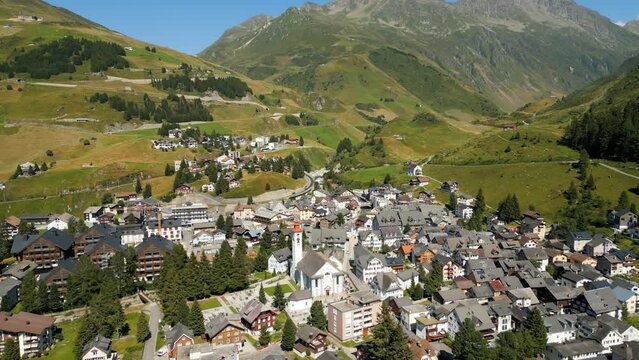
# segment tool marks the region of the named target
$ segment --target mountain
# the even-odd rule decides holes
[[[277,18],[259,17],[232,29],[199,55],[203,58],[220,63],[257,79],[268,79],[300,90],[338,97],[341,87],[362,92],[362,99],[372,90],[369,83],[338,75],[344,63],[355,63],[367,75],[392,88],[399,86],[409,90],[414,96],[439,112],[449,113],[459,110],[478,114],[463,104],[450,103],[443,107],[433,102],[440,94],[436,92],[413,93],[409,84],[395,76],[401,69],[403,59],[390,59],[385,66],[379,66],[371,55],[381,51],[409,55],[454,86],[473,93],[475,97],[495,103],[503,110],[511,110],[541,97],[570,93],[610,73],[627,59],[639,51],[639,36],[614,24],[608,19],[570,0],[460,0],[455,3],[448,3],[441,0],[336,0],[325,6],[310,4],[297,8],[291,8]]]
[[[633,20],[625,24],[624,28],[634,33],[639,34],[639,20]]]

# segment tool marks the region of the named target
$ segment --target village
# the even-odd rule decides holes
[[[20,214],[6,219],[5,229],[12,242],[10,253],[17,261],[3,269],[0,284],[2,310],[9,311],[21,302],[21,284],[27,274],[34,273],[39,282],[50,289],[54,284],[63,302],[67,291],[67,280],[76,274],[84,257],[102,269],[109,268],[119,252],[134,251],[136,282],[152,285],[161,276],[164,263],[178,249],[200,261],[212,261],[230,248],[246,247],[246,258],[251,262],[254,281],[243,289],[217,296],[221,306],[203,310],[204,330],[195,332],[185,324],[150,324],[154,338],[160,329],[166,345],[150,355],[145,348],[144,359],[197,359],[204,354],[228,354],[229,358],[284,359],[291,354],[319,359],[366,358],[368,342],[384,310],[389,312],[401,326],[416,359],[438,359],[452,353],[451,345],[468,318],[487,343],[494,346],[501,333],[523,329],[532,313],[541,315],[548,342],[543,353],[548,360],[585,359],[612,355],[614,359],[631,359],[639,356],[639,330],[625,321],[636,313],[639,296],[639,284],[635,282],[637,253],[617,247],[614,237],[582,231],[570,232],[566,238],[558,238],[555,226],[534,210],[520,212],[514,221],[504,221],[498,213],[487,213],[481,199],[461,193],[458,182],[448,181],[440,185],[440,191],[451,195],[448,201],[437,199],[433,191],[422,191],[415,197],[388,184],[365,189],[324,191],[319,187],[297,198],[260,204],[238,204],[228,213],[197,203],[171,205],[133,193],[115,194],[116,204],[88,207],[80,219],[68,214]],[[56,346],[56,322],[53,316],[23,312],[6,313],[0,332],[20,340],[20,355],[39,355]],[[611,209],[607,223],[614,233],[635,238],[639,232],[636,214],[627,209]],[[293,320],[297,328],[293,347],[287,353],[280,346],[270,346],[263,333],[281,332],[280,316]],[[95,351],[102,352],[106,359],[116,359],[108,338],[97,338],[86,346],[83,359],[95,359]],[[416,163],[409,163],[405,168],[413,188],[428,185],[430,180]],[[464,226],[477,210],[485,213],[483,231],[467,230]],[[152,291],[142,297],[153,304],[155,297]]]

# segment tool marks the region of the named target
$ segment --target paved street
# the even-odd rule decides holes
[[[154,360],[155,351],[155,347],[157,339],[159,327],[159,322],[161,318],[162,314],[160,309],[157,303],[154,302],[149,304],[148,312],[150,316],[149,325],[151,336],[145,343],[143,356],[142,360]]]

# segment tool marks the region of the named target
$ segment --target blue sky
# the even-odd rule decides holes
[[[255,15],[262,14],[278,15],[291,6],[300,6],[307,0],[181,0],[177,1],[155,0],[45,0],[54,5],[64,7],[107,27],[137,39],[151,43],[170,47],[191,54],[197,53],[215,41],[225,30]],[[610,18],[615,22],[626,22],[639,17],[639,0],[576,0],[577,2],[593,9]],[[316,0],[317,3],[325,3],[329,0]]]

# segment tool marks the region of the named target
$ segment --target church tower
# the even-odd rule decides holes
[[[297,282],[296,276],[296,271],[297,265],[302,258],[303,254],[303,231],[299,222],[295,222],[293,226],[292,233],[292,247],[291,251],[292,255],[292,259],[290,269],[290,275],[293,280]]]

